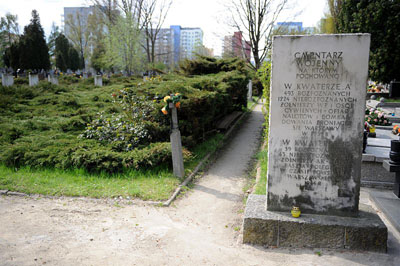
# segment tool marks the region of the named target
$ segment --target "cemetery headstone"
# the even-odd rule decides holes
[[[48,78],[48,82],[53,83],[51,84],[57,85],[59,84],[58,79],[58,77],[54,75],[50,75],[49,73]]]
[[[300,247],[325,247],[359,249],[386,252],[387,229],[376,213],[363,205],[362,215],[369,218],[361,218],[359,212],[359,202],[365,104],[370,38],[370,34],[345,34],[339,35],[286,36],[274,36],[273,42],[268,155],[267,196],[251,195],[246,206],[243,239],[245,243]],[[292,218],[290,212],[294,206],[299,207],[302,213],[300,218]]]
[[[39,79],[38,74],[34,74],[30,73],[29,76],[29,86],[34,86],[38,85],[39,81]]]
[[[102,82],[102,75],[95,75],[94,80],[94,85],[97,86],[101,87],[103,85]]]
[[[252,101],[252,80],[249,80],[248,86],[248,90],[247,99],[248,101]]]
[[[12,86],[14,83],[14,79],[13,75],[5,73],[3,73],[2,76],[2,85],[5,87]]]

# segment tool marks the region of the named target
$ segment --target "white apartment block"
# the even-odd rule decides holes
[[[180,58],[183,59],[193,59],[197,50],[202,46],[203,42],[203,31],[199,28],[181,28],[180,46],[181,50],[180,53]]]

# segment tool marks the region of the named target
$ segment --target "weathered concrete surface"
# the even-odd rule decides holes
[[[313,265],[356,265],[397,266],[400,258],[400,236],[395,235],[393,230],[389,231],[388,254],[368,252],[336,251],[328,249],[267,248],[242,244],[240,228],[243,221],[243,201],[246,170],[250,159],[258,147],[258,140],[261,130],[263,117],[258,106],[227,146],[219,155],[216,161],[201,179],[197,181],[193,188],[167,208],[147,206],[135,201],[122,201],[82,198],[56,198],[0,196],[0,265],[169,265],[302,265],[306,266]],[[361,197],[362,202],[368,203],[368,194],[364,192]]]
[[[379,210],[381,210],[389,220],[396,229],[400,232],[400,199],[396,197],[393,193],[389,193],[380,191],[374,191],[370,193],[370,199],[375,203]]]
[[[273,42],[271,88],[271,106],[268,165],[267,208],[271,211],[288,211],[294,206],[298,206],[306,213],[352,216],[357,214],[361,174],[362,134],[364,122],[366,88],[370,38],[370,34],[345,34],[343,35],[282,36],[274,36]]]
[[[265,203],[266,197],[262,195],[250,195],[247,201],[245,212],[243,228],[243,243],[271,246],[305,248],[343,248],[380,252],[386,252],[387,233],[387,229],[385,225],[374,211],[366,205],[360,205],[359,217],[343,217],[323,215],[303,214],[298,218],[293,218],[289,212],[273,212],[265,210]]]

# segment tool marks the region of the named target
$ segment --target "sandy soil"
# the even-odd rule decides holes
[[[240,229],[242,221],[244,187],[247,182],[245,176],[251,158],[259,145],[262,121],[261,107],[259,104],[227,146],[219,155],[218,159],[192,189],[167,208],[146,205],[140,202],[108,199],[62,198],[0,196],[0,265],[169,265],[396,265],[400,260],[399,234],[389,224],[389,254],[363,252],[299,249],[275,249],[251,246],[241,244],[241,234]],[[368,190],[362,190],[362,203],[368,203]]]

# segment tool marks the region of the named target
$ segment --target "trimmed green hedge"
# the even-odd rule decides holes
[[[161,109],[165,104],[162,100],[164,96],[179,92],[184,96],[181,102],[181,107],[178,111],[179,125],[182,136],[183,145],[189,149],[185,151],[185,159],[190,158],[190,149],[204,140],[208,133],[214,130],[217,122],[225,115],[235,110],[240,110],[246,106],[247,85],[249,76],[243,62],[238,60],[220,60],[208,59],[206,66],[201,67],[199,62],[193,60],[191,70],[183,69],[184,75],[174,74],[165,75],[160,78],[145,82],[140,78],[114,76],[107,80],[111,85],[99,88],[94,86],[90,79],[84,80],[76,77],[62,76],[58,86],[42,81],[36,87],[29,87],[25,84],[8,87],[0,87],[0,162],[12,167],[27,166],[36,167],[83,168],[91,172],[103,171],[113,173],[132,167],[136,169],[150,168],[162,164],[171,164],[171,153],[169,144],[170,116],[162,114]],[[137,106],[145,106],[148,112],[140,119],[129,113],[134,106],[130,106],[127,111],[122,99],[115,98],[122,92],[145,101]],[[144,135],[140,138],[123,126],[140,126],[142,130],[137,132]],[[89,130],[103,130],[100,134],[93,134],[93,139],[86,138]],[[100,114],[108,127],[105,132],[99,120]],[[203,69],[197,74],[212,73],[204,75],[193,75],[198,69]],[[106,138],[98,139],[94,136],[105,134]],[[96,121],[96,128],[92,128]],[[205,70],[210,67],[212,71]],[[190,62],[185,63],[190,66]]]

